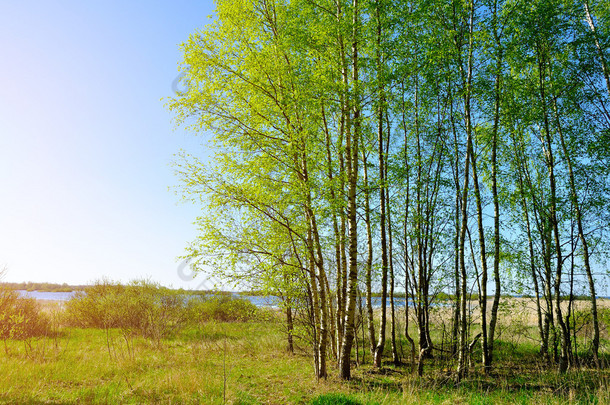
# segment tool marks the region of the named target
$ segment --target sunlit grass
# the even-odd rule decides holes
[[[306,357],[288,355],[284,351],[282,337],[273,324],[255,323],[209,323],[196,333],[196,339],[190,331],[171,340],[165,340],[159,345],[143,338],[131,338],[128,343],[118,330],[112,330],[108,340],[104,331],[95,329],[67,329],[59,339],[57,349],[49,339],[42,338],[32,342],[33,350],[27,354],[23,342],[9,341],[9,355],[0,356],[0,400],[8,402],[74,402],[78,400],[89,402],[136,403],[153,402],[211,403],[235,402],[240,398],[279,398],[300,397],[289,385],[295,383],[295,376],[311,382],[312,367]]]
[[[108,337],[103,329],[63,328],[59,337],[33,339],[29,350],[22,341],[8,341],[9,354],[0,354],[0,403],[85,403],[286,404],[510,404],[540,403],[557,404],[582,403],[609,403],[608,384],[610,373],[590,370],[572,370],[564,376],[549,368],[536,368],[536,345],[521,345],[514,349],[513,357],[500,357],[493,376],[487,377],[474,367],[469,378],[458,385],[431,360],[423,378],[411,374],[408,367],[385,364],[383,370],[376,370],[366,364],[354,369],[352,381],[340,382],[334,362],[330,361],[330,377],[325,381],[315,381],[310,351],[304,344],[298,354],[287,354],[285,338],[275,322],[220,323],[210,322],[198,327],[192,327],[159,342],[141,337],[124,338],[120,330],[110,330]],[[501,352],[508,353],[509,348],[500,343]]]

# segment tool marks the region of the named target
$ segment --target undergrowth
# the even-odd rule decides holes
[[[402,336],[399,342],[401,358],[408,363],[397,366],[387,361],[378,370],[370,364],[370,354],[364,364],[354,364],[352,379],[347,382],[339,380],[336,363],[329,358],[329,379],[315,381],[311,356],[305,344],[294,355],[286,351],[286,339],[278,313],[260,310],[248,302],[213,296],[186,299],[179,295],[166,296],[167,290],[141,282],[122,287],[100,283],[95,293],[77,297],[63,313],[56,307],[46,309],[28,300],[29,312],[17,312],[20,316],[46,320],[40,333],[5,337],[5,350],[0,356],[0,403],[112,403],[261,404],[363,405],[368,404],[567,404],[578,403],[610,404],[610,369],[595,370],[585,360],[580,368],[573,368],[561,375],[541,357],[535,343],[507,330],[503,340],[497,341],[494,367],[489,375],[480,367],[480,350],[475,347],[468,376],[458,383],[455,379],[454,360],[441,350],[425,362],[423,377],[415,374],[416,367],[408,362],[407,343]],[[386,345],[386,360],[391,358],[390,345]],[[6,301],[3,308],[21,308]],[[366,346],[359,342],[360,360]],[[151,326],[159,330],[169,332],[151,332]],[[586,357],[587,347],[578,356]]]

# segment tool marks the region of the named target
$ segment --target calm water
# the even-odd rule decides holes
[[[280,302],[280,298],[273,296],[244,296],[236,294],[233,296],[242,298],[247,299],[254,304],[260,307],[264,306],[273,307],[278,307]],[[406,302],[405,298],[394,298],[394,303],[396,307],[400,308],[404,308]],[[381,297],[372,297],[371,301],[374,308],[381,308]],[[389,298],[386,303],[386,307],[390,308],[390,303]],[[414,304],[410,301],[409,304],[411,308]],[[364,307],[365,303],[364,297],[362,304]],[[436,302],[433,306],[440,306]],[[359,302],[356,303],[359,305]]]
[[[22,297],[31,298],[42,300],[69,301],[77,292],[43,292],[35,291],[17,290]]]
[[[18,290],[21,296],[29,298],[33,298],[41,300],[68,301],[77,293],[75,292],[46,292],[34,291]],[[259,307],[278,307],[280,302],[279,298],[275,296],[250,296],[234,294],[234,297],[246,299]],[[405,298],[395,298],[394,302],[397,307],[405,307]],[[381,307],[381,297],[372,297],[372,305],[375,307]],[[390,305],[389,300],[386,306]]]
[[[42,300],[67,301],[71,299],[77,292],[46,292],[36,291],[16,290],[22,297],[31,298]],[[265,306],[274,307],[278,306],[279,301],[280,301],[278,297],[271,296],[267,297],[263,296],[245,296],[234,294],[234,297],[247,299],[254,304],[260,307]]]
[[[22,297],[33,298],[41,300],[68,301],[77,293],[75,292],[43,292],[35,291],[17,290]],[[233,296],[236,298],[246,299],[258,307],[263,307],[278,308],[281,300],[275,296],[247,296],[234,293]],[[401,308],[405,306],[405,298],[395,298],[394,301],[396,307]],[[377,308],[381,307],[381,297],[372,297],[372,305]],[[432,306],[448,306],[448,303],[432,303]],[[413,303],[410,301],[408,306],[412,307]],[[386,307],[390,306],[389,299]],[[610,297],[598,297],[603,298],[610,299]],[[365,305],[364,298],[363,300],[363,305]]]

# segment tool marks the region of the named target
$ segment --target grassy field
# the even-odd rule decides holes
[[[517,345],[508,340],[499,342],[501,349],[493,378],[484,376],[475,368],[468,379],[456,385],[437,360],[430,362],[422,379],[411,374],[408,366],[395,367],[387,363],[380,371],[367,364],[357,367],[351,382],[342,382],[337,379],[336,367],[331,364],[330,379],[323,381],[315,381],[309,348],[303,346],[297,354],[287,354],[285,340],[277,321],[260,322],[208,322],[196,328],[189,327],[170,339],[155,340],[125,335],[118,329],[106,331],[100,329],[60,328],[58,336],[30,339],[25,341],[9,340],[5,351],[0,354],[0,402],[14,404],[139,403],[266,404],[438,404],[591,403],[610,404],[610,371],[572,370],[564,376],[543,368],[536,354],[536,346],[526,342]],[[62,308],[49,303],[46,310],[55,313]]]

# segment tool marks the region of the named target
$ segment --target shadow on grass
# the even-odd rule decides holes
[[[431,402],[442,402],[448,400],[466,401],[470,403],[491,403],[511,401],[518,403],[529,403],[540,400],[576,401],[586,403],[606,403],[610,374],[607,369],[597,370],[592,362],[584,356],[585,350],[579,356],[580,366],[571,368],[566,374],[559,373],[556,365],[542,357],[536,344],[528,344],[516,345],[511,342],[497,341],[496,346],[497,354],[491,373],[485,374],[478,360],[480,353],[473,353],[471,367],[467,376],[458,383],[456,379],[455,370],[447,367],[451,359],[443,359],[439,356],[426,361],[425,375],[421,377],[411,373],[409,365],[394,366],[390,363],[384,363],[382,368],[378,369],[370,365],[361,366],[348,384],[352,389],[362,392],[375,392],[379,391],[392,394],[414,393],[415,396],[422,395]],[[608,353],[600,353],[601,363],[608,362]]]
[[[332,394],[323,394],[313,399],[310,403],[310,405],[362,405],[362,403],[354,399],[350,398],[350,396],[343,394],[334,393]]]

